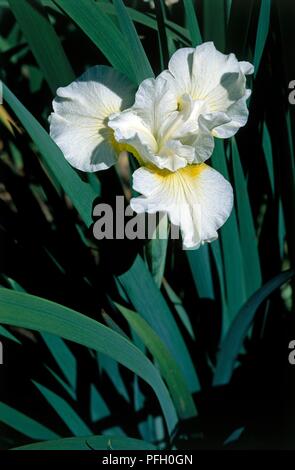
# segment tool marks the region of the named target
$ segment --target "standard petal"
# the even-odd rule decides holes
[[[234,54],[225,55],[218,51],[212,42],[207,42],[195,48],[192,73],[192,88],[191,93],[194,99],[205,99],[209,106],[211,112],[221,111],[225,112],[230,105],[235,101],[241,98],[245,92],[245,78],[240,68],[239,63]]]
[[[157,79],[152,79],[154,78],[144,80],[139,87],[136,93],[135,102],[132,108],[134,112],[143,119],[145,123],[150,129],[152,133],[156,138],[159,130],[162,123],[166,121],[172,113],[176,111],[178,105],[176,96],[165,79],[158,75]]]
[[[254,72],[254,68],[253,64],[250,63],[246,61],[240,61],[239,64],[241,71],[246,75],[253,74]]]
[[[181,95],[186,93],[189,94],[191,93],[192,79],[192,70],[194,53],[195,49],[193,48],[181,48],[176,51],[172,56],[169,62],[168,67],[170,72],[175,79],[178,91]],[[165,78],[169,80],[169,75],[165,74]]]
[[[108,119],[111,114],[118,112],[132,104],[134,100],[134,88],[124,76],[110,67],[104,66],[95,66],[86,71],[82,76],[66,87],[57,89],[57,96],[53,102],[53,112],[50,117],[50,135],[60,148],[71,165],[83,171],[91,172],[108,168],[116,162],[117,155],[114,146],[113,133],[108,124]]]
[[[133,175],[133,188],[143,196],[131,199],[131,206],[134,211],[139,213],[144,212],[154,213],[160,211],[167,212],[172,223],[180,227],[184,248],[198,248],[201,243],[211,241],[217,238],[217,231],[225,222],[231,213],[233,202],[233,193],[231,185],[224,179],[222,175],[205,164],[189,165],[182,169],[175,172],[163,171],[143,167],[135,171]]]
[[[178,99],[181,104],[183,94],[188,94],[194,102],[201,103],[206,102],[206,111],[199,110],[201,114],[207,114],[224,113],[231,119],[232,116],[234,122],[229,122],[220,123],[218,131],[214,132],[214,135],[220,137],[233,135],[247,120],[247,113],[245,109],[246,103],[244,97],[247,99],[249,90],[246,89],[246,79],[245,75],[253,73],[253,66],[248,62],[243,61],[239,62],[234,54],[225,55],[215,49],[213,42],[208,42],[199,46],[194,49],[186,48],[178,50],[172,57],[169,63],[169,72],[166,71],[161,74],[168,81],[171,88],[178,95]]]

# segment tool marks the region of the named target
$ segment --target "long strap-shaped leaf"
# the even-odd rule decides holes
[[[245,281],[248,296],[252,295],[261,285],[261,272],[258,248],[258,244],[256,235],[254,222],[247,186],[247,182],[245,178],[237,145],[234,136],[231,142],[231,153],[233,169],[234,185],[235,189],[237,217],[239,225],[239,231],[244,263]]]
[[[59,439],[31,444],[12,449],[15,450],[110,450],[155,450],[156,448],[151,444],[141,440],[124,437],[102,436],[90,436],[88,437],[79,437]]]
[[[105,354],[111,357],[128,368],[144,380],[152,387],[158,398],[170,433],[177,423],[177,415],[170,396],[159,373],[152,363],[145,357],[143,353],[130,342],[122,336],[96,321],[68,308],[44,299],[24,293],[16,292],[3,288],[0,292],[0,324],[6,324],[54,334]]]
[[[165,379],[179,417],[182,419],[186,419],[191,418],[197,415],[197,410],[182,373],[178,365],[160,338],[141,316],[119,304],[116,304],[117,307],[128,322],[131,327],[141,339],[153,356],[159,367],[162,377]]]
[[[10,7],[17,20],[42,71],[53,93],[54,93],[58,87],[66,85],[72,81],[75,77],[64,51],[60,41],[48,19],[45,9],[40,0],[21,1],[17,0],[9,0]],[[40,33],[43,36],[40,38]]]
[[[159,335],[180,367],[189,387],[190,391],[193,392],[200,390],[200,384],[191,358],[186,345],[175,320],[165,300],[140,256],[138,255],[130,269],[118,277],[135,309]]]
[[[51,439],[56,439],[60,436],[42,424],[27,416],[21,412],[2,402],[0,402],[0,422],[4,423],[8,426],[29,437],[32,439],[42,440]]]
[[[236,359],[248,330],[254,318],[256,312],[259,306],[272,292],[290,279],[294,275],[294,271],[284,271],[272,279],[252,295],[240,310],[232,324],[222,344],[216,368],[213,384],[216,385],[222,385],[228,383],[230,380],[233,372]]]
[[[183,4],[185,12],[185,16],[188,30],[189,30],[192,46],[196,47],[196,46],[201,44],[202,43],[202,39],[199,27],[198,21],[195,10],[192,0],[186,0]]]
[[[261,3],[259,18],[258,23],[256,40],[253,64],[254,62],[254,73],[256,77],[260,63],[264,48],[267,38],[269,30],[270,22],[271,0],[262,0]]]
[[[124,38],[116,25],[104,12],[100,6],[100,2],[95,3],[93,0],[53,0],[85,33],[102,52],[113,66],[124,73],[132,80],[136,82],[134,71],[130,57],[130,52],[124,43]]]
[[[145,52],[132,21],[129,16],[128,12],[122,0],[113,0],[114,5],[117,13],[117,16],[123,37],[126,41],[126,45],[130,52],[130,56],[133,67],[134,73],[137,79],[137,83],[141,83],[144,79],[149,78],[154,76],[154,73]]]

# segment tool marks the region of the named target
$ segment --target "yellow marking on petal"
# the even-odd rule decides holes
[[[121,152],[125,151],[131,154],[137,159],[138,163],[143,167],[144,163],[141,157],[135,148],[128,144],[122,143],[117,142],[114,136],[114,132],[111,128],[109,134],[109,143],[113,148],[118,156],[119,156]]]
[[[190,164],[183,168],[179,169],[178,170],[174,172],[170,171],[167,169],[160,169],[154,165],[144,165],[148,168],[153,171],[156,177],[163,178],[175,177],[176,175],[180,177],[189,178],[195,179],[197,177],[209,166],[204,163],[199,163],[201,164]]]

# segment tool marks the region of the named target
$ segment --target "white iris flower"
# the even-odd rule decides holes
[[[180,227],[184,248],[197,248],[202,243],[217,239],[217,231],[225,222],[230,214],[233,203],[233,193],[231,185],[216,171],[203,163],[211,156],[214,146],[214,137],[225,138],[233,136],[241,126],[245,125],[248,117],[246,101],[251,92],[246,87],[246,75],[253,72],[253,66],[247,62],[239,62],[233,54],[225,55],[217,51],[212,43],[208,42],[194,49],[186,48],[178,50],[169,61],[169,70],[163,72],[155,79],[143,80],[136,93],[127,79],[110,67],[102,66],[93,67],[67,87],[59,88],[53,104],[54,111],[50,118],[50,135],[64,153],[66,159],[75,167],[84,171],[94,171],[106,169],[115,164],[119,153],[126,149],[136,157],[141,167],[133,173],[133,188],[142,195],[131,200],[131,207],[136,212],[154,213],[160,211],[166,212],[173,224]]]

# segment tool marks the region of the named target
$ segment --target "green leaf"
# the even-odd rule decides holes
[[[74,436],[81,436],[90,434],[92,432],[89,428],[70,405],[68,402],[46,387],[40,384],[33,380],[34,385],[37,387],[40,392],[55,411],[71,432]]]
[[[5,328],[1,326],[0,329],[0,337],[2,336],[15,342],[19,344],[21,344],[21,342],[11,333]]]
[[[97,390],[94,384],[91,384],[90,391],[90,412],[91,420],[94,422],[101,419],[105,418],[111,414],[109,409],[104,400],[100,394]]]
[[[42,337],[47,347],[51,353],[56,362],[62,371],[64,376],[73,390],[76,390],[77,368],[77,362],[74,356],[64,341],[60,337],[52,335],[46,333],[42,333]]]
[[[99,354],[97,358],[99,362],[99,365],[105,372],[109,377],[109,378],[116,388],[117,392],[121,394],[128,403],[130,401],[128,393],[120,372],[118,363],[105,354]]]
[[[145,52],[137,33],[135,28],[130,18],[127,10],[122,0],[113,0],[122,34],[126,42],[126,48],[128,48],[130,52],[131,61],[136,79],[139,85],[144,79],[154,77],[153,71]]]
[[[177,421],[176,414],[171,398],[158,372],[150,361],[129,341],[98,322],[68,308],[60,305],[28,294],[11,291],[3,288],[0,292],[0,324],[9,324],[43,332],[54,334],[105,354],[111,357],[131,370],[138,375],[152,387],[158,398],[165,416],[169,432],[173,430]]]
[[[212,276],[209,254],[209,250],[208,245],[203,245],[197,250],[187,250],[186,253],[189,263],[197,291],[200,298],[204,298],[213,299],[215,298]]]
[[[173,304],[176,311],[181,321],[186,329],[193,340],[195,340],[195,336],[193,330],[189,317],[183,305],[181,300],[173,290],[166,280],[164,278],[163,280],[163,286],[166,292],[169,299]]]
[[[257,4],[257,0],[247,0],[246,2],[238,0],[232,0],[229,15],[227,31],[227,39],[226,43],[227,53],[234,52],[241,61],[246,59],[245,55],[247,51],[247,47],[248,41],[249,31],[252,26],[253,9]]]
[[[157,25],[158,36],[160,56],[161,70],[168,68],[169,57],[168,42],[166,33],[165,22],[165,6],[163,2],[155,2],[155,6]]]
[[[63,388],[72,399],[75,400],[77,399],[76,392],[77,391],[73,390],[71,386],[62,378],[53,370],[49,367],[50,366],[45,365],[46,368],[53,377]]]
[[[245,337],[253,321],[256,312],[261,303],[269,297],[271,293],[285,283],[294,276],[294,271],[285,271],[276,276],[255,292],[239,311],[226,336],[223,341],[219,355],[213,382],[214,386],[226,384],[231,380],[236,360],[242,346]]]
[[[230,217],[220,231],[221,243],[223,255],[224,271],[229,320],[231,320],[242,305],[246,299],[246,287],[245,282],[243,258],[237,221],[235,205],[230,216]],[[212,157],[213,167],[217,170],[222,173],[225,178],[229,180],[229,175],[223,143],[218,139],[215,144],[215,149]]]
[[[157,449],[151,444],[140,440],[130,438],[110,436],[88,436],[90,437],[74,438],[68,438],[36,443],[15,448],[12,450],[109,450],[107,451],[116,450],[153,450]]]
[[[43,425],[15,409],[0,401],[0,422],[1,422],[23,434],[31,438],[40,440],[45,439],[55,439],[59,437],[58,435]]]
[[[241,246],[243,254],[246,286],[247,290],[247,296],[252,295],[261,285],[262,280],[261,275],[260,263],[257,240],[249,198],[246,179],[244,175],[236,142],[234,137],[231,142],[233,171],[236,202]]]
[[[46,12],[40,0],[21,1],[17,0],[9,0],[10,7],[17,20],[40,67],[53,93],[54,93],[59,86],[64,86],[74,80],[74,73],[69,63],[59,39],[50,23]]]
[[[152,278],[141,257],[138,255],[133,264],[129,270],[118,277],[130,300],[135,309],[159,335],[180,367],[189,387],[190,391],[194,392],[200,388],[200,384],[191,358],[186,345],[171,312],[160,291]]]
[[[263,125],[262,138],[262,143],[265,160],[271,187],[272,193],[274,195],[275,188],[274,177],[274,165],[273,160],[272,145],[270,136],[267,125],[264,121]]]
[[[270,21],[271,0],[261,0],[261,3],[258,23],[256,39],[253,64],[254,62],[254,76],[256,76],[258,71],[264,48],[269,31]]]
[[[163,215],[160,220],[151,239],[146,243],[144,252],[147,263],[150,271],[155,282],[158,287],[161,287],[162,281],[164,275],[166,258],[168,243],[168,220],[167,215]],[[163,234],[165,237],[162,238]]]
[[[91,210],[93,201],[98,195],[94,191],[89,183],[83,181],[78,175],[70,166],[65,159],[62,153],[44,129],[38,122],[13,94],[4,83],[3,86],[3,95],[4,99],[13,110],[30,136],[37,146],[44,160],[50,171],[59,182],[65,192],[69,197],[85,223],[88,227],[92,222]]]
[[[201,44],[202,43],[202,39],[196,14],[194,6],[192,0],[187,0],[183,2],[183,4],[185,12],[185,16],[187,27],[189,31],[192,45],[194,47]]]
[[[109,61],[113,67],[121,71],[133,81],[137,82],[130,57],[130,50],[125,45],[124,37],[111,19],[106,15],[101,7],[100,3],[96,3],[92,0],[54,0],[57,6],[61,8],[66,14],[70,16],[73,20],[102,52]]]
[[[203,37],[205,41],[213,41],[217,49],[221,51],[221,52],[225,52],[225,35],[227,19],[226,16],[226,11],[224,3],[224,0],[206,0],[203,4],[203,18],[204,30]]]
[[[166,33],[172,40],[176,40],[188,45],[190,44],[190,40],[189,35],[186,29],[180,26],[174,22],[164,18]],[[156,31],[158,31],[158,26],[157,21],[152,14],[145,14],[133,8],[126,7],[129,15],[132,20]],[[105,3],[100,5],[101,9],[106,13],[110,15],[115,16],[116,12],[113,5]]]
[[[197,415],[197,411],[193,400],[191,394],[188,389],[185,380],[179,367],[171,355],[169,351],[160,338],[141,316],[123,306],[116,303],[117,307],[131,327],[142,340],[146,347],[150,351],[159,367],[162,377],[165,379],[177,412],[180,419],[184,420],[193,417]]]

